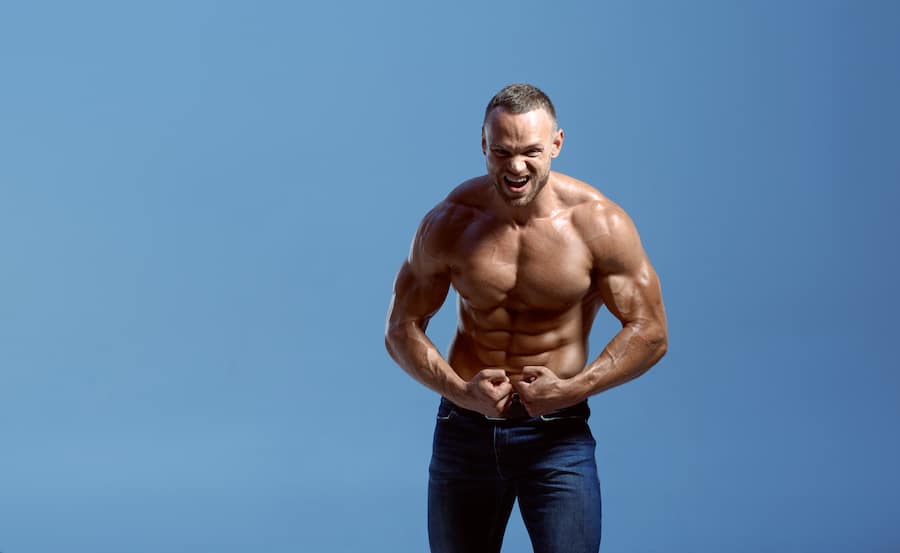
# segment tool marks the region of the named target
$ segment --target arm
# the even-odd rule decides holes
[[[456,395],[464,383],[443,358],[436,347],[425,333],[429,321],[443,303],[449,290],[449,274],[422,274],[421,269],[417,271],[414,264],[408,260],[403,263],[395,281],[385,335],[385,345],[392,358],[412,377],[427,387],[448,398]]]
[[[469,382],[462,379],[452,368],[425,333],[429,321],[442,305],[448,293],[450,284],[450,267],[430,252],[441,247],[435,243],[440,239],[440,212],[436,209],[427,215],[414,238],[408,259],[403,263],[396,279],[385,332],[385,345],[392,358],[414,379],[457,404],[487,414],[496,415],[504,411],[511,388],[508,377],[502,369],[485,369]]]
[[[606,232],[602,240],[596,240],[588,244],[594,252],[597,290],[609,310],[622,323],[622,328],[601,353],[584,371],[571,380],[579,396],[586,397],[607,390],[640,376],[660,360],[667,350],[667,324],[659,280],[644,251],[637,231],[629,217],[617,207],[607,211],[602,226]]]
[[[667,327],[659,280],[644,251],[637,232],[631,220],[620,208],[606,204],[596,206],[593,220],[589,222],[586,243],[594,259],[595,287],[593,293],[599,295],[612,314],[621,322],[622,328],[594,361],[587,365],[581,373],[569,379],[561,379],[545,367],[526,366],[523,371],[524,380],[515,386],[530,414],[536,415],[573,404],[640,376],[656,363],[665,354],[667,346]]]

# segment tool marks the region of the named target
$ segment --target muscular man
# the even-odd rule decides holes
[[[559,155],[564,137],[550,99],[534,86],[518,84],[502,88],[487,105],[482,131],[482,149],[486,158],[487,174],[462,183],[424,217],[396,280],[386,331],[386,346],[392,357],[411,376],[443,397],[438,412],[430,469],[428,526],[432,551],[462,553],[499,552],[509,514],[516,498],[536,553],[573,553],[598,551],[600,540],[600,492],[594,456],[595,443],[587,423],[587,398],[641,375],[662,357],[667,347],[666,321],[658,279],[644,251],[634,225],[622,209],[587,184],[550,170],[551,160]],[[458,328],[445,360],[425,333],[429,319],[442,306],[451,285],[458,293]],[[595,315],[604,304],[623,326],[596,359],[588,360],[588,338]]]

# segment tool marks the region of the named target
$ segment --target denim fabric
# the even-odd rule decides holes
[[[431,464],[429,470],[428,524],[431,553],[496,553],[500,551],[504,532],[514,501],[518,498],[519,508],[536,553],[596,553],[599,549],[601,525],[600,486],[594,456],[596,444],[587,422],[590,412],[586,402],[540,417],[511,420],[497,420],[460,408],[443,397],[438,411]]]

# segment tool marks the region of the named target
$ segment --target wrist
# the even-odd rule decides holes
[[[590,381],[587,374],[587,368],[584,371],[565,381],[567,386],[566,393],[569,397],[573,399],[573,403],[578,403],[587,399],[591,395],[591,390]]]
[[[447,382],[442,393],[442,395],[455,404],[462,406],[467,395],[467,382],[453,372]]]

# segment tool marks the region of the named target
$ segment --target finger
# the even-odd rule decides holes
[[[540,382],[532,381],[534,382],[523,382],[518,386],[516,390],[523,403],[532,403],[540,397],[542,396],[542,387]]]
[[[499,416],[506,412],[512,402],[512,398],[511,394],[509,394],[504,396],[499,400],[495,403],[495,407]]]
[[[550,370],[545,367],[541,366],[524,366],[522,372],[524,378],[530,381],[543,375]]]
[[[490,389],[489,393],[492,398],[496,400],[501,400],[510,397],[513,391],[512,385],[508,382],[505,382],[494,386]]]
[[[514,389],[515,388],[517,392],[522,393],[526,391],[529,386],[533,386],[538,377],[532,376],[527,376],[523,378],[518,378],[512,381],[511,383]]]
[[[487,368],[481,370],[476,376],[482,379],[492,381],[508,381],[509,379],[504,369],[494,368]]]
[[[504,395],[508,394],[511,388],[511,384],[509,382],[497,381],[482,379],[477,384],[477,389],[485,396],[493,400],[498,399]]]

